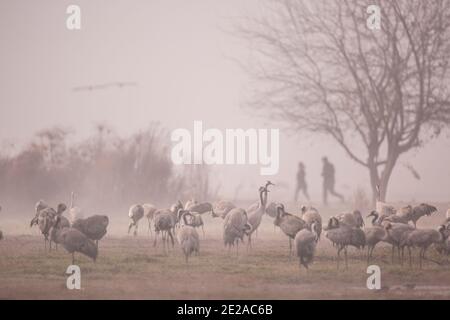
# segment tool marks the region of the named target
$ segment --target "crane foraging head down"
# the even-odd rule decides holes
[[[238,254],[239,241],[243,241],[244,235],[248,234],[253,227],[248,223],[248,219],[247,214],[245,210],[240,208],[234,208],[227,214],[224,220],[223,229],[223,238],[225,247],[229,247],[228,248],[230,252],[231,247],[236,245],[236,254]]]
[[[95,263],[98,253],[98,249],[95,243],[91,240],[84,234],[75,228],[69,227],[62,228],[58,226],[62,218],[59,216],[57,216],[55,222],[55,227],[56,231],[55,236],[60,244],[72,255],[72,264],[75,264],[75,252],[81,253],[91,258]]]
[[[346,269],[348,269],[347,248],[349,246],[353,246],[359,249],[365,247],[366,241],[364,232],[358,227],[352,227],[347,224],[340,222],[337,217],[333,217],[329,220],[327,228],[325,228],[326,232],[326,236],[331,242],[337,246],[337,268],[339,269],[340,256],[340,252],[344,249],[344,253]]]
[[[83,219],[79,219],[75,221],[72,225],[72,227],[78,230],[84,234],[90,239],[94,241],[97,247],[98,245],[98,241],[102,239],[107,233],[107,228],[109,224],[109,220],[108,216],[104,215],[94,215]]]
[[[316,247],[318,239],[317,229],[315,221],[310,225],[311,231],[307,228],[302,229],[297,233],[295,237],[295,241],[296,249],[300,267],[302,265],[307,269],[312,262],[314,257]]]

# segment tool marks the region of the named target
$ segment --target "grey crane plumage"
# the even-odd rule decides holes
[[[137,236],[138,227],[138,223],[142,218],[144,215],[144,209],[142,205],[138,204],[135,204],[130,207],[128,215],[130,219],[130,222],[128,228],[128,235],[130,232],[132,227],[134,227],[134,231],[132,235]]]
[[[412,221],[415,227],[416,227],[417,222],[420,218],[425,216],[429,216],[434,213],[437,212],[437,208],[434,206],[424,203],[421,204],[412,208],[405,213],[406,218],[410,221]]]
[[[248,207],[247,208],[246,210],[249,214],[249,212],[257,210],[261,205],[261,201],[258,199],[259,200],[255,202]],[[268,187],[272,185],[276,185],[270,181],[266,181],[265,185],[262,187],[260,188],[265,188],[266,192],[264,195],[266,204],[266,209],[267,207],[267,197]],[[275,210],[275,215],[273,216],[276,216],[276,208],[274,208]]]
[[[245,210],[241,208],[234,208],[225,216],[223,226],[223,238],[225,247],[229,247],[228,248],[230,252],[231,247],[236,246],[236,253],[238,254],[239,241],[243,241],[243,237],[251,230],[252,226],[248,223],[248,219],[247,214]]]
[[[292,254],[292,241],[295,237],[298,232],[303,229],[307,227],[307,225],[305,221],[299,217],[293,215],[285,211],[283,204],[278,204],[277,209],[277,215],[274,221],[274,225],[279,227],[282,231],[288,238],[289,242],[289,256],[293,255]]]
[[[60,244],[60,240],[58,236],[59,231],[63,229],[63,228],[67,228],[70,227],[70,223],[68,219],[63,216],[59,215],[58,215],[54,217],[55,221],[52,225],[52,226],[49,233],[50,239],[50,241],[55,243],[56,251],[58,247],[58,244]],[[58,223],[56,223],[58,219],[59,219]]]
[[[205,237],[204,226],[203,218],[202,218],[201,214],[194,212],[189,211],[191,210],[187,210],[191,213],[188,216],[190,220],[189,223],[190,226],[196,228],[201,227],[203,235],[203,237]]]
[[[211,203],[207,202],[204,202],[200,203],[192,203],[188,205],[187,204],[185,209],[191,211],[189,212],[194,212],[200,214],[208,213],[211,212],[214,216],[213,210],[213,206]]]
[[[177,235],[178,241],[183,252],[185,256],[186,263],[188,263],[188,259],[194,252],[198,254],[200,247],[200,243],[199,236],[194,226],[191,225],[187,218],[191,213],[187,210],[180,209],[179,211],[180,219],[183,223]]]
[[[169,209],[163,209],[161,210],[157,210],[155,215],[154,222],[155,237],[154,242],[154,246],[158,245],[157,244],[157,240],[159,233],[161,233],[163,244],[164,251],[166,251],[166,245],[170,238],[173,248],[174,244],[174,240],[172,232],[174,229],[177,222],[177,218],[175,217],[173,212]]]
[[[399,223],[394,223],[383,221],[383,225],[386,231],[386,236],[383,241],[388,243],[392,245],[392,263],[394,263],[395,248],[397,248],[398,255],[401,265],[403,262],[403,252],[404,246],[402,246],[402,243],[409,233],[415,230],[415,228],[409,224]]]
[[[448,218],[447,218],[442,225],[446,226],[445,227],[444,233],[445,235],[445,241],[443,242],[434,244],[434,246],[436,250],[439,254],[447,256],[447,259],[450,254],[450,238],[449,240],[450,234],[450,221],[448,221]]]
[[[186,210],[189,210],[190,207],[199,203],[198,202],[194,197],[191,197],[191,199],[187,200],[184,206],[185,211]]]
[[[395,213],[397,214],[387,215],[389,216],[383,216],[381,219],[382,222],[399,223],[404,224],[408,224],[409,220],[407,216],[405,215],[399,214]],[[402,211],[409,209],[408,208],[408,207],[404,207],[399,210]]]
[[[317,235],[318,235],[317,239],[319,240],[321,236],[322,230],[322,218],[320,215],[319,211],[315,208],[311,206],[301,206],[301,211],[302,215],[301,217],[306,223],[309,228],[314,224],[317,231]]]
[[[346,270],[348,268],[347,246],[353,246],[359,249],[364,248],[366,243],[365,236],[364,232],[360,228],[356,227],[352,227],[347,224],[340,222],[337,217],[332,217],[329,221],[328,225],[326,229],[326,236],[331,242],[337,246],[337,267],[339,270],[340,254],[342,250],[344,250],[344,254]]]
[[[372,211],[366,218],[372,218],[372,227],[368,227],[364,228],[365,238],[366,238],[367,252],[367,263],[369,264],[373,254],[373,251],[377,244],[384,240],[387,235],[385,230],[380,224],[378,220],[379,219],[379,215],[376,211]]]
[[[221,217],[223,220],[229,212],[236,207],[231,201],[225,200],[219,200],[213,204],[212,212],[212,216],[215,217]]]
[[[160,209],[155,211],[154,216],[154,227],[155,233],[154,246],[158,245],[157,244],[157,239],[160,233],[162,238],[164,250],[166,251],[166,244],[170,239],[172,243],[172,247],[174,247],[174,240],[175,228],[178,224],[179,218],[178,214],[179,210],[183,209],[184,207],[181,201],[176,201],[178,202],[174,204],[168,209]]]
[[[72,227],[80,231],[90,239],[94,241],[98,247],[98,241],[102,239],[107,233],[107,228],[109,224],[109,220],[108,216],[104,215],[94,215],[83,219],[79,219],[75,221],[72,225]]]
[[[310,225],[311,231],[307,228],[301,229],[296,235],[294,240],[296,248],[297,255],[299,259],[299,266],[303,265],[307,269],[309,268],[309,264],[311,264],[313,260],[315,252],[318,239],[317,229],[315,221]]]
[[[248,223],[252,226],[251,230],[247,233],[248,237],[248,243],[247,248],[251,248],[251,243],[252,235],[259,227],[261,223],[262,218],[265,213],[266,208],[268,191],[267,186],[259,187],[259,195],[260,201],[257,207],[254,207],[250,209],[247,209]]]
[[[364,220],[363,220],[361,212],[358,210],[354,210],[353,212],[343,213],[335,217],[339,220],[340,224],[344,224],[350,227],[362,228],[364,225]]]
[[[31,221],[30,223],[30,227],[32,227],[34,225],[38,225],[38,222],[39,212],[44,209],[49,207],[49,206],[44,200],[40,200],[36,203],[35,208],[35,215]]]
[[[44,236],[44,249],[47,250],[47,242],[49,242],[49,250],[51,250],[51,246],[50,231],[53,226],[55,222],[56,216],[60,216],[67,209],[66,205],[62,203],[58,204],[56,212],[53,208],[49,207],[43,202],[39,201],[36,206],[37,213],[31,222],[30,226],[37,224],[41,232]]]
[[[91,258],[95,262],[97,258],[98,252],[98,246],[82,232],[72,227],[66,227],[62,228],[58,226],[61,217],[57,215],[55,223],[55,236],[60,244],[72,255],[72,264],[75,264],[75,252],[81,253]]]
[[[277,207],[279,203],[275,202],[270,202],[266,207],[266,214],[271,217],[274,218],[276,217],[277,213]]]
[[[425,256],[427,250],[431,245],[436,244],[440,244],[444,243],[447,238],[446,230],[446,226],[440,225],[437,230],[433,229],[416,229],[407,234],[407,235],[402,241],[401,246],[406,246],[408,249],[409,259],[409,263],[411,267],[412,261],[411,248],[419,247],[419,267],[422,268],[423,261],[426,257]]]
[[[148,221],[148,233],[149,235],[152,231],[151,230],[152,222],[154,218],[155,212],[157,211],[157,207],[155,205],[148,203],[146,203],[142,205],[142,206],[144,210],[144,217],[146,217]]]

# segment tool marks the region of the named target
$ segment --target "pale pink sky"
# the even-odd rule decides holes
[[[1,0],[0,6],[0,146],[8,142],[24,143],[38,130],[56,124],[75,129],[79,137],[89,135],[95,123],[108,123],[122,135],[127,135],[144,128],[152,121],[158,120],[168,128],[185,127],[191,129],[195,120],[203,120],[205,127],[230,128],[251,128],[276,127],[260,120],[241,107],[245,91],[249,84],[247,76],[229,57],[245,60],[249,54],[248,47],[224,30],[231,29],[233,17],[242,17],[258,10],[258,0],[226,0],[76,1],[46,1]],[[346,157],[332,142],[322,138],[291,138],[282,132],[280,174],[271,180],[287,183],[291,188],[274,190],[274,197],[292,198],[295,170],[299,159],[306,163],[310,192],[316,200],[320,195],[321,156],[327,154],[337,167],[337,186],[349,197],[357,184],[367,186],[367,173]],[[411,153],[401,159],[400,163],[411,162],[423,177],[421,181],[415,180],[407,170],[399,166],[391,179],[390,200],[450,201],[450,139],[442,138],[426,148]],[[229,167],[214,167],[213,180],[221,182],[224,195],[232,196],[236,185],[242,182],[247,187],[242,191],[250,197],[254,192],[251,188],[267,178],[258,176],[259,166]],[[113,81],[137,81],[139,87],[113,88],[91,92],[72,92],[74,86],[103,83]],[[82,12],[82,31],[68,31],[65,25],[66,7],[70,4],[80,5]]]

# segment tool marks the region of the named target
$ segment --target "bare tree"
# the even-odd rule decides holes
[[[276,0],[267,3],[259,17],[249,19],[240,27],[239,34],[249,40],[254,51],[248,68],[256,81],[255,91],[250,100],[250,106],[267,111],[266,115],[285,124],[295,131],[303,130],[329,135],[343,148],[350,158],[368,169],[374,200],[376,193],[376,184],[381,186],[381,199],[385,199],[389,179],[400,156],[436,137],[450,122],[449,75],[450,41],[450,1],[442,0],[421,1],[417,0],[389,1],[323,0],[314,1]],[[378,5],[381,10],[381,30],[371,30],[367,25],[368,14],[367,7],[373,4]]]

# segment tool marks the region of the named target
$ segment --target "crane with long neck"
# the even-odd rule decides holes
[[[266,209],[268,193],[269,192],[268,187],[269,185],[273,185],[269,180],[265,186],[261,186],[259,189],[259,199],[260,201],[257,207],[253,210],[248,212],[248,222],[252,227],[248,234],[248,244],[247,248],[251,248],[251,239],[252,235],[258,228],[261,223],[262,219]]]

